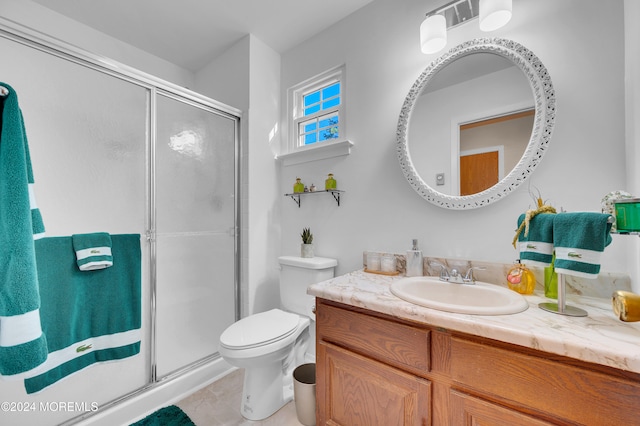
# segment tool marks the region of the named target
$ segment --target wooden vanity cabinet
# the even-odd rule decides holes
[[[317,424],[350,426],[395,425],[521,425],[525,426],[558,425],[640,425],[640,375],[531,349],[408,321],[318,298],[316,305],[317,374]]]

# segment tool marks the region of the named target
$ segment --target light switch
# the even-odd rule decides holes
[[[439,173],[437,174],[436,175],[436,185],[440,186],[445,184],[445,174],[443,173]]]

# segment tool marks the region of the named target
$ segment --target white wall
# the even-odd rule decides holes
[[[199,93],[235,107],[244,111],[248,110],[249,102],[249,71],[250,37],[246,36],[240,40],[200,70],[195,74],[195,88]]]
[[[331,198],[306,197],[300,209],[289,199],[281,197],[282,254],[298,253],[299,231],[307,225],[313,229],[317,255],[339,259],[338,274],[361,268],[363,250],[379,249],[398,252],[408,249],[412,238],[418,238],[425,255],[511,263],[518,256],[511,244],[518,215],[534,204],[526,184],[505,199],[486,207],[468,211],[452,211],[439,208],[422,199],[405,181],[395,153],[395,132],[401,105],[415,79],[437,55],[424,55],[420,52],[418,30],[425,13],[441,4],[437,1],[413,0],[377,0],[315,37],[285,53],[282,60],[282,98],[289,87],[336,65],[347,63],[346,101],[349,139],[356,143],[350,156],[282,167],[281,190],[288,191],[298,175],[306,184],[320,184],[328,172],[334,172],[340,188],[346,190],[339,208]],[[488,35],[513,39],[533,51],[548,68],[556,91],[557,103],[556,124],[549,151],[529,181],[554,206],[571,211],[600,211],[600,201],[609,191],[626,188],[625,160],[623,0],[607,1],[604,8],[602,0],[514,0],[514,16],[507,26]],[[630,237],[615,236],[613,244],[605,252],[603,270],[617,272],[628,271],[625,255]],[[449,48],[469,39],[484,36],[473,21],[449,32]],[[595,32],[592,28],[604,28],[608,30]],[[283,108],[282,123],[287,121]]]
[[[106,58],[112,59],[129,66],[184,87],[191,88],[195,85],[193,73],[167,61],[127,44],[78,22],[68,18],[29,0],[0,0],[0,17],[17,23],[41,33]]]
[[[247,208],[249,244],[246,262],[249,272],[246,278],[248,292],[245,301],[249,304],[247,313],[255,313],[279,306],[279,265],[276,258],[280,255],[280,191],[277,165],[274,159],[273,145],[279,145],[281,132],[278,128],[280,105],[280,55],[256,37],[251,36],[250,95],[250,103],[248,111],[248,133],[249,143],[245,170],[248,175],[246,191],[248,198]]]

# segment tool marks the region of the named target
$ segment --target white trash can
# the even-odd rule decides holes
[[[316,424],[316,363],[308,363],[296,367],[293,373],[294,389],[294,398],[297,417],[299,422],[306,426],[315,426]]]

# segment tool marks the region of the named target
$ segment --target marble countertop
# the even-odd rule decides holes
[[[550,300],[537,293],[526,297],[530,308],[518,314],[489,316],[450,313],[422,307],[399,299],[390,292],[390,286],[393,281],[402,278],[368,273],[358,270],[308,287],[309,294],[325,299],[390,315],[396,317],[505,342],[624,370],[640,373],[640,322],[626,323],[616,318],[612,310],[610,299],[580,296],[569,294],[566,298],[566,304],[584,309],[588,312],[588,317],[572,317],[551,313],[538,308],[538,304]]]

